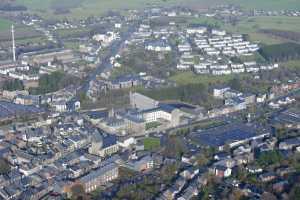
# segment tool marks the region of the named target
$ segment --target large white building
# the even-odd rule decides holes
[[[180,110],[171,106],[165,105],[161,105],[158,107],[142,111],[141,113],[142,117],[145,121],[147,123],[155,122],[160,120],[164,120],[169,121],[171,127],[179,126],[181,114]]]

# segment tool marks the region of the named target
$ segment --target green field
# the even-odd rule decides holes
[[[259,32],[259,30],[263,29],[267,29],[287,31],[300,32],[300,22],[299,18],[295,17],[279,16],[273,16],[271,17],[253,17],[245,19],[244,19],[239,22],[234,26],[226,24],[226,25],[223,24],[222,28],[223,28],[230,32],[244,34],[248,34],[250,38],[250,40],[260,42],[264,44],[275,44],[289,41],[287,39],[273,36]]]
[[[295,17],[279,16],[274,16],[270,17],[253,17],[243,20],[240,22],[235,26],[230,26],[226,27],[229,29],[229,27],[232,31],[239,32],[255,32],[256,30],[263,29],[271,29],[284,30],[291,31],[300,32],[300,22],[299,18]]]
[[[110,10],[125,9],[136,9],[143,8],[156,5],[163,6],[171,6],[178,5],[189,6],[193,8],[206,8],[212,6],[229,3],[240,6],[246,9],[253,8],[273,10],[292,9],[300,9],[300,0],[233,0],[209,0],[211,1],[203,0],[122,0],[124,1],[116,0],[43,0],[41,4],[41,0],[16,0],[16,3],[21,4],[27,6],[31,10],[39,12],[45,16],[54,17],[48,14],[53,12],[53,9],[62,8],[71,10],[70,16],[76,18],[85,16],[102,14]]]
[[[156,149],[160,147],[160,140],[159,138],[149,137],[147,138],[146,138],[143,140],[144,144],[144,149],[147,150],[152,150]]]
[[[281,65],[289,68],[300,70],[300,60],[292,60],[290,61],[289,61],[281,63]]]
[[[1,18],[0,19],[0,31],[2,31],[9,30],[12,24],[12,22],[8,20]]]
[[[225,75],[221,76],[205,75],[199,75],[195,74],[192,72],[179,72],[179,73],[171,77],[170,79],[174,81],[178,84],[180,85],[195,84],[202,84],[206,85],[218,83],[224,83],[229,81],[235,77],[236,75]],[[239,76],[244,76],[242,75],[237,75]],[[245,76],[247,75],[245,74],[244,74]]]

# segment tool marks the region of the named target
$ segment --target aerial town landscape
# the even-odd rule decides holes
[[[234,0],[110,0],[0,0],[0,200],[61,200],[65,199],[78,200],[100,199],[107,200],[227,200],[300,200],[300,0],[254,0],[250,1]]]

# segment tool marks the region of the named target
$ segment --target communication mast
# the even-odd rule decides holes
[[[15,40],[14,29],[14,25],[11,26],[12,41],[12,45],[13,57],[13,61],[16,62],[16,53]]]

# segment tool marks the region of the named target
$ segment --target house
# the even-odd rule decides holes
[[[296,137],[298,138],[293,138],[287,139],[279,143],[279,149],[284,150],[290,150],[292,149],[300,146],[300,137]]]
[[[164,40],[161,40],[157,41],[150,41],[145,43],[145,49],[150,51],[163,52],[167,52],[172,50],[171,46]]]
[[[188,27],[186,31],[187,31],[188,34],[203,34],[207,32],[207,28],[206,27],[198,26],[192,26]]]
[[[186,52],[190,52],[192,49],[191,45],[187,42],[179,44],[178,43],[178,48],[179,52],[183,52],[181,53]]]
[[[224,98],[230,98],[241,97],[242,95],[242,93],[238,91],[231,89],[227,90],[224,92]]]
[[[287,180],[284,180],[277,182],[272,185],[272,188],[275,192],[280,193],[282,192],[288,187],[289,183]]]
[[[126,131],[127,125],[122,117],[118,116],[114,116],[103,119],[96,125],[105,131],[109,133],[113,134],[124,135],[122,136],[126,135]]]
[[[15,99],[18,95],[22,95],[27,96],[29,95],[29,92],[27,90],[23,90],[19,91],[20,90],[14,91],[3,90],[2,95],[4,98],[11,100]]]
[[[249,165],[246,167],[247,172],[251,173],[252,174],[256,174],[264,172],[263,171],[263,169],[261,167]]]
[[[248,94],[243,94],[239,97],[243,99],[246,105],[254,104],[256,102],[256,98],[254,94],[246,93]]]
[[[55,111],[60,112],[66,112],[67,110],[67,106],[66,101],[62,100],[60,101],[59,101],[52,103],[52,107],[54,107]]]
[[[275,179],[276,179],[277,175],[273,172],[267,172],[265,173],[264,173],[260,175],[259,176],[259,180],[263,182],[269,182]]]
[[[191,167],[189,168],[184,170],[180,173],[180,177],[181,176],[186,179],[188,180],[194,178],[198,173],[199,175],[199,169],[195,169]]]
[[[85,192],[89,193],[97,189],[99,186],[104,185],[111,181],[115,180],[119,175],[119,168],[117,164],[113,163],[109,163],[103,166],[102,166],[96,170],[91,172],[88,174],[79,179],[79,183],[83,185]]]
[[[197,142],[202,145],[218,148],[221,152],[222,149],[223,151],[224,145],[228,144],[231,148],[239,146],[242,144],[245,144],[253,140],[254,140],[268,136],[269,134],[268,132],[258,133],[253,126],[254,125],[237,123],[238,124],[231,124],[217,127],[208,129],[209,130],[199,130],[198,133],[191,133],[191,137],[193,138],[193,141]]]
[[[262,103],[266,101],[267,99],[267,95],[265,94],[258,94],[256,98],[256,102],[258,103]]]
[[[216,167],[215,165],[215,170],[214,172],[215,176],[222,178],[225,178],[231,176],[232,170],[233,169],[223,166],[217,165]]]
[[[276,168],[276,173],[280,176],[284,176],[295,172],[297,171],[293,168],[287,167],[281,167],[277,169]]]
[[[103,110],[101,111],[90,111],[86,113],[84,113],[86,118],[87,118],[87,120],[91,122],[91,123],[95,125],[99,123],[102,120],[108,117],[108,112],[107,110]]]
[[[40,98],[41,100],[40,96],[28,95],[19,94],[15,97],[14,102],[14,103],[24,105],[39,105],[40,103]]]
[[[235,156],[234,158],[237,164],[238,165],[242,165],[247,164],[253,161],[254,159],[254,153],[252,152],[250,153],[246,153]]]
[[[217,161],[226,159],[231,158],[231,155],[229,153],[225,152],[220,152],[214,155],[214,160],[218,160]]]
[[[118,145],[116,136],[111,134],[95,132],[93,135],[92,142],[92,143],[88,150],[90,154],[97,155],[102,157],[106,157],[111,155],[119,151],[119,145]]]
[[[76,59],[74,55],[72,50],[68,49],[52,49],[50,50],[45,50],[27,53],[21,55],[21,59],[22,61],[31,65],[38,64],[46,64],[56,59],[61,61],[64,63],[75,61]]]
[[[189,200],[198,195],[199,191],[198,190],[197,185],[193,184],[190,184],[183,192],[181,196],[177,199],[180,200]]]
[[[211,31],[212,35],[223,36],[225,36],[226,35],[226,31],[224,30],[212,29]]]
[[[131,88],[136,86],[141,85],[141,81],[139,77],[137,76],[128,75],[126,76],[120,76],[113,80],[108,82],[107,85],[108,89],[116,90],[121,89]]]
[[[128,137],[124,138],[119,138],[118,141],[119,146],[122,146],[120,147],[127,149],[125,148],[130,148],[131,146],[136,144],[137,142],[135,138],[133,137]]]
[[[144,135],[146,130],[146,122],[142,119],[138,117],[133,115],[128,114],[123,116],[122,116],[124,120],[127,132],[132,134],[139,135]]]
[[[69,101],[66,103],[67,110],[70,111],[75,111],[79,110],[81,105],[80,101],[76,99],[73,99]]]
[[[155,122],[161,120],[165,120],[169,122],[170,127],[175,127],[179,125],[180,123],[180,116],[182,115],[180,110],[172,106],[165,104],[159,104],[158,107],[146,110],[141,111],[140,113],[142,116],[146,123]]]
[[[145,155],[147,156],[144,156],[136,160],[130,160],[125,166],[133,170],[141,172],[146,171],[150,169],[153,169],[155,165],[153,157],[149,155]]]
[[[216,87],[218,88],[214,88],[213,92],[213,96],[217,98],[224,98],[224,93],[229,90],[230,90],[230,87]]]

